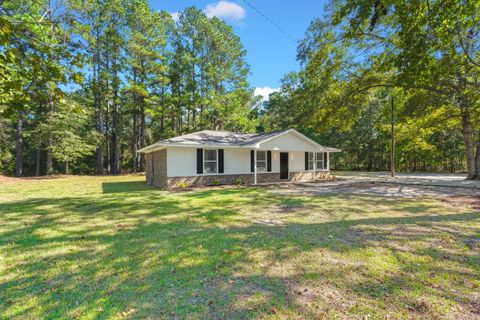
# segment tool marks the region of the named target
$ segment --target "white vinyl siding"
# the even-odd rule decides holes
[[[305,152],[299,151],[301,152],[289,152],[289,171],[292,172],[301,172],[305,171]]]
[[[169,147],[167,150],[167,176],[171,177],[180,176],[190,176],[197,175],[196,166],[196,148],[176,147]]]
[[[300,137],[295,134],[290,132],[262,143],[260,144],[260,148],[265,150],[296,151],[313,151],[318,150],[318,146]]]
[[[250,173],[250,150],[246,149],[238,149],[231,148],[227,149],[224,149],[224,174],[241,174]]]
[[[169,147],[167,150],[167,177],[190,176],[196,176],[196,147]],[[244,148],[224,148],[224,174],[251,174],[250,167],[250,149]],[[300,151],[289,151],[289,172],[301,172],[305,171],[305,150]],[[280,173],[280,150],[272,150],[272,173]],[[319,162],[317,162],[317,171],[324,167],[318,167]],[[262,151],[265,155],[265,169],[266,167],[266,152]],[[260,162],[262,155],[257,158]],[[217,162],[218,160],[218,152],[217,154]],[[207,174],[204,170],[204,174]]]
[[[196,148],[190,147],[169,147],[167,150],[167,177],[186,176],[196,176]],[[251,174],[250,167],[250,149],[242,148],[224,148],[224,174]],[[279,152],[272,152],[272,172],[279,172]],[[217,174],[215,173],[207,173],[204,166],[204,174]],[[208,161],[204,153],[204,162]],[[203,151],[208,150],[206,147]],[[217,162],[218,160],[218,152],[217,154]]]

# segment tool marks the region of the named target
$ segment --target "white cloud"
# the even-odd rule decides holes
[[[267,86],[265,87],[259,87],[255,88],[254,93],[255,96],[263,96],[262,101],[266,101],[269,100],[269,95],[272,93],[277,92],[281,89],[277,88],[271,88]]]
[[[179,12],[171,12],[170,14],[173,20],[176,22],[178,21],[180,14]]]
[[[229,19],[236,22],[239,22],[245,18],[246,14],[246,10],[241,6],[233,2],[232,2],[222,0],[214,4],[208,4],[204,11],[209,18],[215,17],[220,18]]]

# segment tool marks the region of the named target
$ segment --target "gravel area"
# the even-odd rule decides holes
[[[439,186],[403,185],[405,184],[365,181],[359,181],[346,180],[326,183],[315,183],[281,184],[270,191],[274,193],[286,194],[298,194],[311,195],[335,193],[345,193],[358,194],[373,195],[391,198],[437,197],[456,196],[480,197],[480,190],[473,188],[445,187]]]

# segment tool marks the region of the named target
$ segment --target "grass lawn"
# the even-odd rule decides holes
[[[480,214],[477,210],[432,199],[391,199],[374,196],[347,194],[329,194],[314,196],[283,196],[266,188],[219,188],[176,193],[165,192],[146,186],[142,176],[121,176],[117,177],[74,177],[0,184],[0,318],[36,319],[41,318],[120,319],[197,318],[263,318],[402,319],[423,318],[472,319],[480,317],[480,250],[465,244],[470,240],[480,238]]]

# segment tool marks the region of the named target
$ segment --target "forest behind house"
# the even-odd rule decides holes
[[[345,1],[332,0],[325,9],[326,15],[313,21],[303,37],[297,44],[297,57],[300,68],[285,75],[280,88],[265,101],[255,95],[247,79],[251,71],[246,58],[246,50],[230,25],[217,17],[210,18],[200,9],[191,6],[173,18],[169,12],[153,10],[146,0],[28,0],[22,1],[0,0],[0,174],[26,176],[62,173],[87,174],[113,174],[144,171],[144,158],[137,150],[158,140],[206,129],[246,132],[262,132],[294,127],[321,144],[342,149],[342,153],[333,155],[330,168],[340,170],[389,170],[390,163],[392,110],[395,123],[397,168],[401,171],[466,172],[470,179],[479,178],[480,170],[480,1],[429,1]]]

